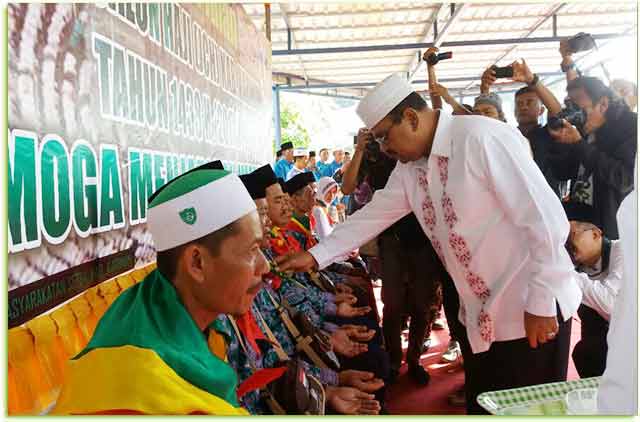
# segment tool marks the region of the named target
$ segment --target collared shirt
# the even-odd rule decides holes
[[[319,161],[316,165],[319,177],[332,177],[334,171],[332,169],[332,163]]]
[[[334,161],[329,164],[327,170],[326,168],[327,176],[329,177],[333,177],[334,173],[344,165],[341,163],[339,163],[334,160]]]
[[[289,171],[293,168],[293,163],[288,162],[285,158],[281,158],[276,164],[274,168],[274,172],[276,176],[285,180],[287,176]]]
[[[575,279],[575,271],[564,244],[569,232],[569,224],[560,202],[531,158],[527,140],[514,128],[504,123],[479,116],[452,116],[440,113],[430,156],[410,163],[398,163],[384,189],[376,192],[371,202],[350,217],[348,223],[336,226],[331,236],[310,250],[322,269],[338,257],[370,240],[409,212],[414,213],[455,283],[461,302],[460,319],[466,326],[473,353],[487,351],[493,341],[506,341],[525,337],[524,311],[541,316],[556,316],[556,299],[565,319],[570,318],[580,305],[581,293]]]
[[[299,174],[306,172],[306,170],[301,170],[294,166],[292,166],[290,170],[287,173],[285,180],[286,181],[290,180],[290,179]]]
[[[577,280],[583,292],[582,303],[596,311],[601,316],[609,322],[615,301],[622,284],[623,264],[622,252],[618,241],[614,239],[611,243],[611,248],[608,268],[602,268],[602,259],[600,259],[594,268],[579,268]]]

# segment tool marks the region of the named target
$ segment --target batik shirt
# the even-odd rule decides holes
[[[329,332],[334,332],[338,327],[334,324],[326,320],[327,317],[336,315],[336,306],[334,300],[334,295],[330,295],[308,285],[306,281],[303,283],[298,280],[285,277],[271,272],[267,277],[272,280],[272,287],[277,291],[280,298],[285,298],[291,307],[307,316],[314,326]],[[268,260],[272,262],[275,256],[272,250],[262,250]]]
[[[279,294],[268,285],[266,285],[258,294],[254,301],[254,314],[262,316],[262,322],[257,316],[258,324],[263,327],[263,321],[267,325],[286,354],[291,357],[295,356],[298,353],[296,349],[294,340],[278,313],[275,306],[269,297],[269,294],[279,303]],[[324,385],[338,385],[338,374],[334,371],[329,369],[319,368],[307,362],[303,362],[306,373],[314,376]],[[269,347],[265,353],[263,360],[265,367],[272,367],[277,365],[280,359],[275,351],[275,348]]]
[[[283,278],[282,283],[282,294],[294,308],[299,309],[305,313],[308,307],[303,304],[311,305],[316,314],[323,318],[336,316],[335,295],[324,292],[317,288],[310,279],[308,273],[294,273],[293,279]],[[302,251],[300,244],[286,231],[274,226],[270,232],[270,247],[268,259],[294,252]],[[323,321],[317,321],[317,326],[321,327]]]

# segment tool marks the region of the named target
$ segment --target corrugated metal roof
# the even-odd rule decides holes
[[[597,34],[631,34],[637,37],[637,4],[633,2],[602,2],[550,3],[458,3],[451,21],[453,9],[450,4],[418,2],[354,3],[277,3],[271,5],[271,27],[272,51],[295,50],[407,44],[431,42],[454,42],[552,37],[555,13],[556,36],[571,36],[578,32]],[[275,81],[280,73],[301,78],[291,83],[299,85],[305,80],[311,85],[322,83],[363,83],[376,82],[394,72],[407,73],[416,69],[419,48],[408,49],[358,52],[335,52],[319,54],[274,55],[272,62]],[[467,78],[467,80],[446,83],[450,89],[465,89],[466,95],[478,90],[480,75],[491,64],[506,65],[522,56],[536,73],[559,73],[558,41],[540,43],[512,43],[446,47],[440,50],[453,51],[453,59],[441,62],[436,68],[439,78]],[[264,31],[264,4],[242,4],[246,11],[258,28]],[[423,65],[412,79],[424,80],[426,72]],[[434,20],[439,33],[435,34]],[[418,84],[417,89],[427,88]]]

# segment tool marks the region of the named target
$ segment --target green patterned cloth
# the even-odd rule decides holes
[[[478,403],[489,412],[495,415],[567,415],[565,397],[568,392],[579,389],[592,388],[597,388],[601,377],[594,377],[570,381],[551,383],[506,390],[481,393],[477,398]]]

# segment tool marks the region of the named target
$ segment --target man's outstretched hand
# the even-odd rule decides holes
[[[302,272],[307,272],[311,270],[317,270],[318,264],[310,253],[305,251],[281,256],[275,258],[277,270],[283,272],[287,271]]]

